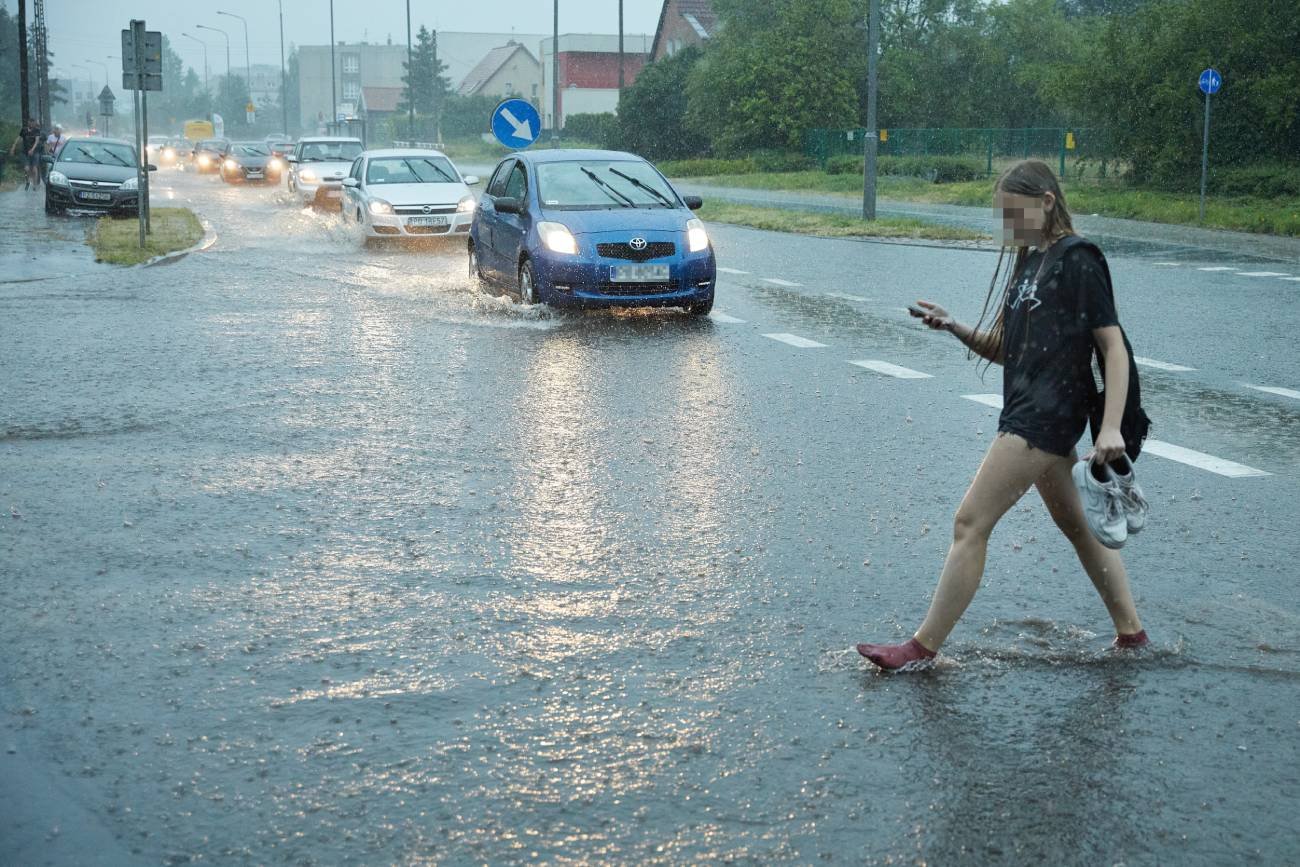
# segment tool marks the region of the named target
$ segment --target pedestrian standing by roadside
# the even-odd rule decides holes
[[[10,156],[14,155],[17,149],[21,146],[26,169],[25,189],[39,188],[41,176],[39,171],[42,137],[39,125],[35,119],[29,117],[24,126],[12,144],[9,152]]]
[[[1107,268],[1100,249],[1075,234],[1065,198],[1051,169],[1043,162],[1028,159],[1008,168],[995,185],[995,205],[1004,225],[1004,245],[979,322],[973,328],[958,322],[939,304],[921,300],[911,313],[932,329],[952,333],[975,355],[1004,367],[1004,401],[998,432],[955,515],[953,538],[929,612],[909,642],[894,645],[858,644],[859,653],[886,671],[928,666],[973,598],[983,575],[989,537],[1002,516],[1034,485],[1054,521],[1072,545],[1116,626],[1116,647],[1137,647],[1149,643],[1131,596],[1126,569],[1115,547],[1123,543],[1124,514],[1118,515],[1121,539],[1102,542],[1091,528],[1104,518],[1086,510],[1078,486],[1088,479],[1074,476],[1076,445],[1091,417],[1104,401],[1089,468],[1129,480],[1123,501],[1117,483],[1112,489],[1139,530],[1147,507],[1133,481],[1129,456],[1136,457],[1145,427],[1128,443],[1120,430],[1131,388],[1136,396],[1130,350],[1119,325]],[[1107,387],[1099,395],[1091,369],[1094,345]],[[1007,245],[1016,250],[1006,277],[1002,277]]]
[[[51,131],[45,141],[45,153],[50,159],[42,163],[41,175],[48,183],[48,176],[52,162],[57,159],[59,153],[67,140],[67,136],[63,132],[61,125],[56,123],[52,126]]]

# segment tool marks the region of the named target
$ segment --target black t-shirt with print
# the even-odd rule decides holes
[[[1033,447],[1067,457],[1081,437],[1098,393],[1092,370],[1093,330],[1119,324],[1107,269],[1099,249],[1087,242],[1075,243],[1040,275],[1045,253],[1034,251],[1019,269],[1006,300],[1002,346],[1004,359],[1004,403],[998,430],[1023,436]]]

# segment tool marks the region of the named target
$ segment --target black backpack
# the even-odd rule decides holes
[[[1120,427],[1129,459],[1136,461],[1151,428],[1151,422],[1141,403],[1140,379],[1131,344],[1121,325],[1121,335],[1128,355],[1129,381],[1126,402]],[[1050,249],[1050,261],[1045,261],[1041,267],[1045,273],[1072,249],[1082,246],[1092,249],[1101,264],[1107,290],[1114,304],[1112,281],[1108,266],[1100,248],[1082,236],[1070,235],[1057,241]],[[1105,398],[1104,389],[1105,364],[1100,347],[1093,343],[1093,360],[1094,378],[1100,384],[1089,410],[1089,427],[1094,442],[1098,436],[1103,418]]]

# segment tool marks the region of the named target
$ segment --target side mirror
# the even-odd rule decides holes
[[[298,161],[297,157],[292,154],[286,154],[284,158],[288,163],[297,163]]]
[[[342,181],[342,186],[350,188],[357,188],[361,185],[357,178],[349,176],[344,178]]]
[[[505,213],[518,214],[522,213],[522,205],[519,199],[512,197],[497,197],[494,202],[495,210],[500,213]]]
[[[476,185],[482,180],[476,175],[467,175],[463,177],[464,184],[471,186]]]
[[[153,172],[158,170],[157,166],[153,164],[146,164],[145,167],[146,171]]]
[[[692,195],[683,196],[683,201],[688,209],[692,210],[692,211],[700,209],[703,205],[703,201],[700,196]]]

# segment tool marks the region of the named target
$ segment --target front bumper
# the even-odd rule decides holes
[[[312,182],[305,182],[299,177],[296,181],[298,194],[304,204],[316,207],[335,209],[341,209],[343,197],[341,183],[320,181]]]
[[[55,185],[47,185],[47,193],[50,203],[58,207],[103,211],[135,211],[138,207],[138,190],[123,191],[118,189],[100,190],[91,190]],[[108,199],[97,198],[87,199],[84,194],[93,192],[99,196],[108,195]]]
[[[544,250],[534,255],[533,262],[538,282],[538,301],[560,307],[635,307],[680,306],[703,302],[713,297],[716,280],[716,262],[711,247],[697,253],[682,253],[641,263],[633,263],[626,260],[556,254]],[[611,267],[630,264],[668,265],[668,279],[661,282],[615,282],[611,280]]]
[[[428,215],[434,219],[445,218],[447,222],[443,225],[413,225],[412,221],[421,222],[425,215],[390,214],[370,215],[364,228],[368,237],[381,238],[411,238],[468,237],[473,217],[473,212],[455,212],[453,213]]]

